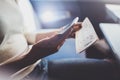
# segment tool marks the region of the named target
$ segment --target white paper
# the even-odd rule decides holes
[[[78,31],[76,33],[76,52],[79,53],[81,52],[90,46],[97,40],[98,40],[98,37],[89,19],[87,18],[86,17],[82,24],[82,28]]]

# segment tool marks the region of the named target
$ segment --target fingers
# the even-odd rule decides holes
[[[73,25],[76,26],[82,27],[81,23],[82,25],[82,22],[78,22],[75,24]]]
[[[66,37],[67,38],[73,33],[72,37],[73,36],[74,38],[75,34],[74,33],[79,29],[81,28],[81,22],[77,22],[79,23],[73,24],[75,25],[62,34],[58,34],[54,33],[52,33],[57,35],[50,36],[46,38],[39,41],[38,44],[40,47],[44,47],[53,48],[53,49],[58,51],[61,46],[62,46],[65,41]],[[61,28],[61,29],[65,29],[63,28],[65,27]],[[75,30],[75,32],[72,31]]]
[[[82,29],[82,24],[81,26],[82,22],[77,22],[77,23],[73,25],[73,32],[75,32],[79,30],[81,27]]]

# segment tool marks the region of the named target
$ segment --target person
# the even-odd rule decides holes
[[[75,30],[76,31],[80,29],[81,25],[80,23],[75,24],[73,27],[68,30],[63,34],[57,34],[63,29],[61,28],[56,30],[56,31],[44,33],[39,33],[25,32],[25,29],[24,29],[26,26],[23,20],[24,18],[22,15],[21,11],[18,4],[19,4],[19,1],[25,1],[23,0],[0,0],[0,79],[5,80],[19,80],[23,78],[31,72],[40,61],[40,59],[44,57],[52,54],[56,52],[57,52],[64,42],[66,38],[73,37],[74,37]],[[31,23],[28,21],[30,25],[26,27],[31,27]],[[29,45],[32,45],[32,47],[29,47]],[[70,31],[73,29],[74,29],[74,31]],[[30,17],[27,18],[30,19]],[[26,1],[28,0],[24,0]]]

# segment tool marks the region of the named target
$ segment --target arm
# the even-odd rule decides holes
[[[34,44],[30,50],[24,53],[21,53],[26,55],[19,56],[14,59],[15,60],[8,61],[8,62],[1,65],[0,66],[0,74],[6,75],[5,76],[7,77],[8,75],[8,77],[14,73],[22,69],[23,68],[24,68],[32,64],[33,64],[40,59],[46,56],[54,53],[58,50],[56,45],[55,47],[53,44],[53,48],[51,44],[51,47],[48,47],[47,44],[49,44],[51,42],[50,38],[46,38],[46,39],[39,41],[39,43]],[[4,71],[4,74],[3,73]]]
[[[50,37],[57,34],[59,31],[59,29],[56,29],[52,31],[47,31],[47,28],[44,33],[38,32],[29,33],[25,33],[25,37],[26,37],[28,43],[31,45],[35,44],[39,41],[45,38]]]
[[[16,59],[18,60],[9,61],[11,62],[4,64],[0,66],[0,73],[5,72],[10,73],[7,75],[10,75],[25,67],[26,67],[34,63],[38,60],[44,57],[54,53],[57,52],[64,42],[67,37],[68,39],[68,35],[69,37],[71,33],[71,29],[70,29],[63,34],[57,34],[56,31],[54,32],[47,33],[35,35],[34,35],[33,39],[34,38],[33,42],[31,41],[34,45],[33,45],[32,49],[27,52],[25,52],[26,55],[20,56]],[[44,34],[44,38],[43,36]]]
[[[8,73],[9,72],[8,76],[9,75],[11,75],[17,71],[36,62],[38,60],[44,57],[54,53],[57,52],[60,47],[63,43],[66,38],[69,34],[70,31],[66,32],[66,33],[61,35],[57,34],[55,36],[49,37],[46,38],[41,40],[35,44],[33,46],[31,50],[27,52],[26,53],[25,51],[26,55],[24,55],[17,57],[17,60],[14,60],[10,61],[7,63],[0,66],[0,73],[4,72]]]
[[[45,38],[50,37],[57,34],[58,32],[64,29],[64,27],[61,27],[61,28],[53,30],[54,31],[43,33],[38,32],[36,33],[25,33],[25,36],[29,44],[34,44],[41,40]],[[79,30],[82,26],[81,27],[81,22],[79,22],[73,26],[73,32],[67,37],[70,38],[75,38],[75,32]]]

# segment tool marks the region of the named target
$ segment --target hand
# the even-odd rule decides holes
[[[69,38],[75,38],[75,35],[76,31],[80,30],[82,28],[81,24],[83,23],[81,22],[77,22],[79,23],[74,24],[72,28],[71,27],[72,31],[68,37]],[[63,31],[65,27],[61,27],[59,30],[59,33],[62,29]]]
[[[70,31],[67,31],[63,34],[57,34],[50,37],[48,37],[44,39],[41,40],[34,45],[33,46],[29,54],[29,58],[30,57],[36,61],[37,60],[49,55],[54,53],[58,51],[63,44],[65,40],[69,35]]]
[[[72,28],[73,28],[73,30],[69,36],[68,38],[75,38],[75,35],[76,31],[80,30],[82,28],[82,24],[81,26],[82,22],[77,22],[79,23],[74,24]]]

